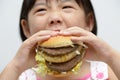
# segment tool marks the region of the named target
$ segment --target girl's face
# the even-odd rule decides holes
[[[28,20],[23,20],[21,21],[24,33],[26,33],[27,38],[28,37],[41,30],[53,30],[58,31],[66,29],[71,27],[78,26],[87,30],[90,30],[91,25],[91,23],[93,28],[93,22],[91,21],[90,20],[92,20],[91,17],[88,22],[88,20],[85,19],[89,16],[86,17],[85,13],[84,12],[83,8],[78,5],[75,0],[36,0],[36,1],[33,7],[29,13],[28,16]]]

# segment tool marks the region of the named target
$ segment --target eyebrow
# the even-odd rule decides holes
[[[60,0],[63,2],[67,2],[72,1],[74,0]]]
[[[37,2],[39,3],[35,3],[34,7],[35,7],[39,5],[46,5],[46,3],[44,2]]]

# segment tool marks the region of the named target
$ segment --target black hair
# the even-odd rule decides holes
[[[22,40],[23,41],[27,39],[23,32],[21,22],[22,18],[23,19],[27,20],[28,18],[29,11],[31,10],[36,0],[23,0],[23,2],[21,10],[20,18],[19,22],[20,32],[20,36]]]
[[[24,19],[26,19],[27,21],[29,12],[31,10],[34,5],[36,0],[23,0],[23,2],[21,10],[20,18],[19,22],[20,32],[20,36],[22,40],[23,41],[27,39],[23,32],[21,24],[21,20]],[[94,18],[94,26],[92,32],[93,33],[96,35],[97,35],[97,24],[95,15],[93,7],[90,0],[76,0],[76,1],[80,6],[81,4],[84,10],[86,15],[89,15],[87,14],[92,13]]]

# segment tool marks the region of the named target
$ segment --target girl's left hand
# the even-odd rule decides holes
[[[81,41],[85,43],[88,47],[88,49],[86,51],[86,57],[87,59],[98,60],[103,60],[104,61],[109,60],[109,56],[111,56],[110,52],[111,53],[114,51],[113,48],[112,48],[105,42],[101,39],[99,38],[91,32],[83,29],[79,27],[72,27],[70,28],[69,28],[65,30],[60,31],[60,33],[58,34],[68,36],[73,36],[71,38],[73,42],[77,42]]]

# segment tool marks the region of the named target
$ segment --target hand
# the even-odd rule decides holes
[[[16,55],[10,63],[10,65],[11,65],[20,72],[22,72],[27,69],[32,67],[35,66],[36,63],[35,58],[36,53],[35,49],[36,51],[36,46],[38,42],[40,42],[44,41],[48,39],[52,36],[58,35],[56,34],[58,33],[54,31],[44,30],[45,31],[40,31],[33,35],[29,38],[23,42],[23,43],[19,49]]]
[[[79,27],[72,27],[70,28],[69,28],[65,30],[64,30],[59,33],[60,35],[73,36],[72,38],[71,36],[71,38],[73,42],[77,42],[81,41],[85,43],[88,47],[88,49],[86,51],[86,57],[87,59],[100,60],[106,61],[106,60],[110,58],[108,57],[112,55],[108,54],[113,52],[113,49],[106,43],[101,39],[99,38],[95,35],[89,31],[83,29]]]

